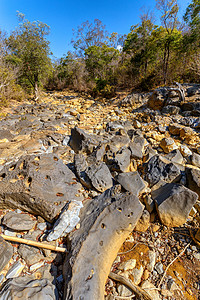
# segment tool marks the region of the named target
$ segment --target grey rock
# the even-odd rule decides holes
[[[111,266],[123,241],[127,238],[142,214],[143,208],[138,199],[135,195],[125,194],[120,194],[120,186],[115,186],[87,203],[81,211],[80,222],[80,228],[69,235],[69,241],[71,250],[66,259],[64,267],[65,291],[65,299],[71,299],[71,297],[77,300],[80,296],[84,300],[104,300],[104,286]]]
[[[4,267],[8,264],[12,257],[13,253],[13,247],[1,237],[0,238],[0,271],[2,271]]]
[[[100,141],[100,138],[98,141],[98,137],[87,133],[77,127],[76,127],[71,130],[71,136],[70,141],[69,143],[73,150],[77,153],[81,152],[92,153],[95,148],[99,145]]]
[[[83,185],[89,189],[93,188],[90,180],[85,171],[87,169],[88,165],[87,161],[84,155],[80,153],[81,154],[76,154],[74,157],[74,164],[77,176],[79,177],[80,181],[82,184]]]
[[[196,153],[193,153],[192,156],[191,161],[192,159],[192,164],[197,167],[200,168],[200,155]]]
[[[169,160],[174,163],[180,164],[184,164],[184,162],[185,162],[183,157],[181,153],[177,148],[176,150],[174,150],[167,154],[165,157]]]
[[[127,148],[123,148],[117,152],[114,159],[110,161],[111,163],[111,169],[112,171],[123,172],[127,172],[131,162],[130,156],[131,158],[131,151]]]
[[[13,230],[18,231],[24,231],[32,229],[35,225],[36,224],[36,220],[34,220],[27,214],[22,214],[14,212],[10,211],[12,212],[8,212],[3,218],[2,224]]]
[[[190,168],[188,167],[187,169],[186,167],[187,184],[189,189],[190,189],[198,194],[200,198],[200,169]]]
[[[55,289],[55,287],[50,281],[46,279],[34,280],[34,278],[29,276],[24,276],[26,277],[22,277],[11,279],[13,280],[8,280],[3,287],[0,292],[0,299],[3,300],[19,299],[46,300],[54,300],[58,299],[58,295]]]
[[[116,179],[122,186],[125,190],[130,192],[135,195],[138,196],[139,194],[145,187],[144,181],[143,181],[138,172],[125,172],[127,173],[122,173],[118,175]]]
[[[81,184],[77,183],[74,173],[54,154],[43,154],[38,156],[34,155],[22,157],[15,163],[13,163],[4,167],[0,174],[0,208],[18,208],[29,212],[41,216],[48,221],[52,222],[56,216],[60,213],[65,204],[74,199],[81,200],[82,196],[80,195],[79,190],[81,188]],[[77,196],[81,196],[78,199]]]
[[[136,137],[135,137],[133,141],[129,143],[129,148],[131,151],[131,156],[134,158],[138,159],[142,159],[143,155],[144,147],[145,143],[145,139],[142,137],[138,136]]]
[[[1,140],[6,139],[9,141],[11,141],[14,136],[10,131],[5,129],[1,129],[0,132],[0,139],[3,139]]]
[[[145,180],[152,186],[154,185],[161,180],[165,180],[164,181],[169,183],[174,181],[178,181],[181,177],[181,172],[179,168],[175,165],[172,163],[166,163],[161,157],[155,154],[148,162],[143,165],[145,174]]]
[[[113,184],[112,176],[107,166],[104,162],[99,162],[97,161],[96,163],[89,166],[85,171],[86,174],[88,178],[89,178],[92,185],[96,190],[100,192],[104,192],[107,189],[111,188]]]
[[[180,113],[180,108],[176,106],[172,105],[168,105],[162,108],[162,113],[165,114],[175,115]]]
[[[18,247],[18,252],[23,259],[24,259],[28,266],[29,266],[36,263],[41,260],[45,258],[44,257],[40,252],[38,248],[31,246],[29,246],[25,244],[20,244],[19,249]],[[33,235],[27,234],[29,235],[24,235],[23,238],[32,240],[36,240],[36,239]]]
[[[183,186],[178,184],[171,183],[167,184],[152,192],[152,198],[156,201],[156,206],[159,217],[163,225],[174,227],[183,225],[186,221],[193,206],[198,198],[198,195],[187,188]]]

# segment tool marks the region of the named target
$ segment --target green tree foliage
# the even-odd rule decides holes
[[[24,86],[33,88],[35,93],[35,98],[38,99],[38,89],[48,74],[51,68],[49,41],[47,41],[46,37],[49,33],[49,26],[41,22],[37,21],[31,22],[25,19],[25,15],[18,13],[20,23],[18,28],[12,33],[8,40],[8,44],[10,52],[10,54],[7,58],[11,62],[19,67],[19,82]]]
[[[93,90],[96,93],[101,92],[105,96],[109,96],[113,95],[113,92],[116,79],[117,60],[119,56],[119,50],[108,46],[104,44],[101,47],[96,45],[88,47],[85,51],[85,59],[86,69],[89,75],[89,79],[95,83]]]

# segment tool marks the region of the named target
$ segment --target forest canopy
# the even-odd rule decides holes
[[[72,43],[74,51],[69,51],[61,58],[53,61],[48,36],[50,29],[48,25],[38,21],[30,22],[23,14],[18,12],[19,26],[9,35],[0,30],[0,104],[5,104],[11,98],[19,100],[26,94],[33,94],[36,100],[39,96],[39,91],[43,89],[52,90],[60,90],[68,88],[81,92],[88,92],[94,97],[98,96],[109,97],[114,96],[117,90],[128,89],[135,89],[143,91],[147,91],[161,85],[168,85],[175,81],[184,82],[200,82],[200,41],[199,37],[200,27],[200,0],[192,0],[184,13],[182,20],[178,19],[179,11],[177,0],[156,0],[156,8],[161,18],[156,25],[152,13],[147,12],[142,15],[139,23],[131,26],[130,31],[122,36],[116,32],[109,33],[102,21],[95,19],[92,23],[87,20],[74,29]]]

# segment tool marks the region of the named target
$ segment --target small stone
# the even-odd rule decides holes
[[[144,232],[149,228],[150,222],[150,213],[146,210],[144,210],[142,215],[137,224],[136,225],[135,230],[137,231]]]
[[[198,195],[187,188],[179,184],[171,183],[167,184],[152,192],[152,197],[156,203],[156,208],[160,219],[162,223],[167,226],[175,227],[183,225],[186,221],[192,208],[196,201],[198,197]]]
[[[38,223],[37,226],[38,229],[42,231],[46,230],[47,226],[47,224],[45,223]]]
[[[168,290],[172,292],[178,289],[178,287],[175,282],[171,277],[167,282],[167,286]]]
[[[200,155],[196,153],[193,153],[192,158],[192,163],[193,165],[198,167],[199,169],[200,167]]]
[[[153,300],[160,300],[162,299],[160,295],[159,296],[159,292],[155,289],[157,288],[149,281],[147,280],[143,282],[141,286],[142,288],[143,289],[150,295]]]
[[[13,247],[0,236],[0,271],[2,271],[7,264],[8,264],[12,257],[13,253]]]
[[[166,138],[162,139],[162,140],[160,144],[160,146],[164,151],[166,153],[168,153],[178,148],[178,146],[177,146],[172,138]]]
[[[2,224],[13,230],[18,231],[26,231],[31,229],[35,226],[36,222],[36,220],[33,220],[28,214],[24,214],[13,212],[11,211],[6,214],[3,219]]]
[[[184,157],[188,157],[192,155],[192,151],[185,145],[181,145],[180,147],[180,151],[181,153]]]
[[[30,272],[34,272],[35,271],[44,265],[45,261],[40,261],[42,262],[38,262],[34,264],[29,267]]]
[[[124,285],[119,285],[117,289],[118,292],[120,296],[125,297],[131,296],[132,295],[132,291],[127,287]]]
[[[159,273],[157,274],[161,274],[160,275],[164,273],[163,266],[164,265],[160,262],[158,262],[155,266],[155,270]]]
[[[127,173],[122,173],[117,176],[117,181],[122,185],[124,189],[138,196],[142,191],[145,187],[145,183],[144,182],[140,176],[138,172],[125,172]]]
[[[118,268],[118,269],[126,271],[129,270],[133,270],[135,268],[136,264],[136,259],[131,259],[127,261],[122,263]]]
[[[200,253],[194,253],[193,256],[198,260],[200,260]]]
[[[134,279],[134,283],[137,285],[140,285],[138,284],[142,281],[141,280],[143,273],[144,270],[142,266],[140,266],[140,269],[135,268],[134,270],[133,268],[132,274]]]
[[[156,255],[155,251],[149,251],[149,260],[150,260],[148,265],[147,266],[148,271],[151,272],[155,269],[154,268],[156,261]]]
[[[147,280],[149,278],[150,274],[150,272],[146,269],[143,274],[144,280]]]

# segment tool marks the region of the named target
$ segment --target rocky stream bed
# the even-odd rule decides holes
[[[108,101],[101,101],[68,92],[45,93],[38,102],[27,101],[4,110],[0,114],[0,246],[0,300],[23,299],[109,300],[120,299],[150,299],[154,300],[181,299],[200,299],[200,133],[200,85],[183,85],[186,97],[184,102],[180,100],[178,93],[165,88],[159,88],[152,93],[144,94],[135,93]],[[8,239],[20,238],[43,244],[40,248]],[[61,248],[62,252],[45,249],[44,244]]]

